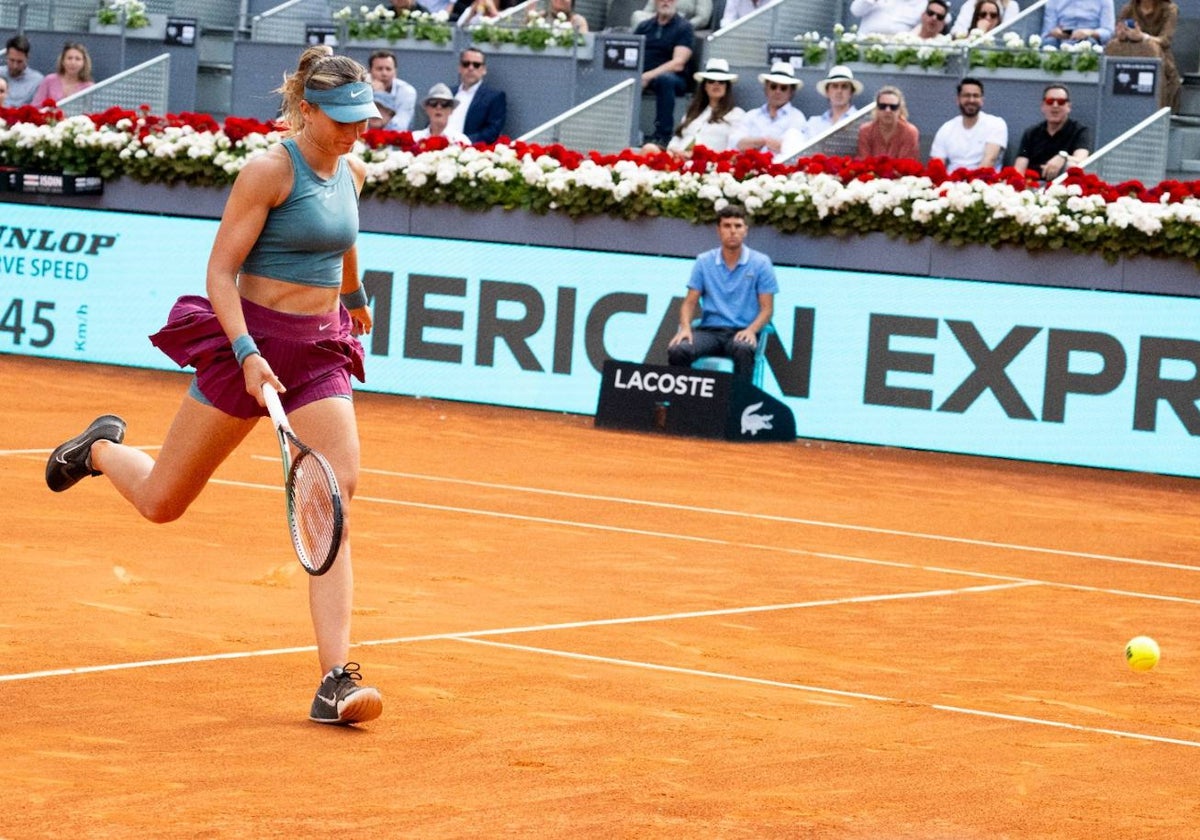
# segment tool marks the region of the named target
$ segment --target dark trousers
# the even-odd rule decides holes
[[[692,341],[683,341],[668,349],[668,361],[671,366],[689,367],[696,359],[706,356],[717,356],[731,358],[734,364],[734,376],[739,379],[752,380],[756,358],[756,348],[747,343],[733,340],[741,328],[709,328],[699,327],[692,329]]]
[[[686,83],[684,77],[676,73],[665,73],[651,80],[648,87],[654,94],[656,103],[655,114],[655,139],[665,142],[669,140],[675,130],[675,119],[674,115],[677,97],[686,91]]]

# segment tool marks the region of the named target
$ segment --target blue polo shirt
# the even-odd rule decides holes
[[[772,262],[766,255],[743,245],[739,261],[731,271],[727,268],[720,247],[704,252],[697,257],[687,287],[700,292],[702,309],[701,327],[728,328],[745,328],[757,318],[760,311],[758,295],[765,293],[776,294],[779,289]]]

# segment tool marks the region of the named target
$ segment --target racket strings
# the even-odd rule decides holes
[[[293,463],[292,474],[291,499],[293,535],[302,560],[310,569],[322,568],[337,551],[342,522],[339,497],[336,492],[336,481],[317,458],[301,456]]]

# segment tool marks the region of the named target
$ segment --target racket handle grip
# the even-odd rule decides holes
[[[283,408],[278,393],[270,383],[264,383],[262,386],[262,392],[267,409],[275,425],[280,428],[286,429],[290,428]]]

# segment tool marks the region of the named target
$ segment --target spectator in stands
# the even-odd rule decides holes
[[[0,77],[0,108],[8,107],[6,103],[8,92],[8,81],[5,77]]]
[[[744,242],[748,229],[743,208],[730,204],[718,211],[717,231],[721,247],[700,253],[695,261],[680,310],[678,331],[668,343],[668,360],[670,365],[686,367],[702,356],[721,356],[734,359],[734,377],[748,381],[752,380],[755,361],[755,352],[761,330],[769,324],[773,314],[774,298],[779,289],[772,262],[765,254],[750,249]],[[693,328],[698,306],[701,308],[699,325]]]
[[[369,69],[372,87],[377,91],[387,92],[391,96],[390,109],[394,113],[383,127],[389,130],[403,131],[410,128],[415,111],[417,95],[415,88],[397,76],[397,62],[394,53],[384,48],[371,53],[369,60]]]
[[[388,128],[395,116],[397,107],[395,99],[389,91],[375,89],[373,93],[373,100],[379,112],[379,116],[368,117],[367,124],[368,129],[376,129],[399,130]]]
[[[719,28],[724,28],[771,2],[771,0],[727,0],[719,24]]]
[[[1105,54],[1117,56],[1140,56],[1160,58],[1162,67],[1162,83],[1159,89],[1159,106],[1178,110],[1181,79],[1171,46],[1178,21],[1179,7],[1170,0],[1137,0],[1125,4],[1118,13],[1114,37],[1107,43]]]
[[[432,137],[445,137],[449,142],[469,145],[471,141],[465,134],[448,128],[450,117],[459,105],[449,88],[444,83],[437,83],[431,87],[422,104],[428,120],[428,127],[412,132],[414,141],[420,141]]]
[[[1002,23],[1008,24],[1020,14],[1020,8],[1016,0],[987,0],[980,2],[973,0],[966,0],[955,16],[955,20],[951,30],[953,37],[965,36],[976,29],[986,32]],[[995,18],[990,14],[984,16],[980,14],[980,9],[985,3],[989,6],[996,5],[995,10],[989,8],[989,12],[999,12]]]
[[[1058,46],[1065,42],[1089,41],[1103,45],[1111,38],[1115,25],[1114,0],[1049,0],[1043,11],[1042,45]]]
[[[695,73],[694,78],[699,84],[687,111],[666,147],[667,152],[678,158],[690,158],[695,147],[700,146],[716,151],[730,150],[730,135],[734,127],[746,113],[735,104],[732,86],[739,76],[730,72],[728,60],[713,58],[707,61],[704,70]],[[661,148],[654,144],[648,144],[641,149],[645,153],[659,152]]]
[[[6,41],[5,64],[0,70],[0,75],[9,82],[7,107],[17,107],[30,104],[39,85],[43,78],[43,73],[28,67],[28,60],[31,49],[29,40],[23,35],[15,35]]]
[[[852,98],[863,91],[863,84],[854,78],[852,71],[844,65],[838,65],[831,68],[825,79],[817,82],[816,86],[817,92],[828,100],[829,108],[821,114],[810,117],[805,125],[805,139],[809,141],[839,123],[850,118],[856,110],[852,104]]]
[[[875,96],[875,109],[872,120],[860,127],[858,135],[858,158],[881,157],[901,158],[917,160],[920,156],[919,131],[916,126],[909,122],[905,98],[900,90],[893,86],[883,86]]]
[[[970,23],[966,24],[962,33],[964,35],[976,33],[985,34],[1000,25],[1003,14],[999,5],[999,0],[980,0],[972,9]],[[960,15],[959,21],[963,20]]]
[[[545,14],[546,19],[553,22],[560,13],[569,21],[574,29],[580,33],[587,33],[589,29],[588,22],[584,16],[574,11],[574,0],[549,0],[548,8]]]
[[[450,20],[455,21],[458,27],[465,28],[469,22],[475,18],[492,18],[498,16],[501,9],[500,5],[494,0],[457,0],[451,10],[449,16]]]
[[[927,6],[926,0],[853,0],[850,6],[850,12],[859,18],[858,31],[859,35],[892,35],[911,32],[918,24]]]
[[[1008,130],[1005,121],[998,116],[983,112],[984,93],[982,81],[967,76],[957,84],[957,99],[960,115],[944,123],[937,131],[931,149],[931,158],[942,159],[948,172],[957,169],[997,168],[1001,165],[1008,140]]]
[[[733,147],[742,150],[756,149],[774,154],[777,159],[785,158],[804,145],[806,119],[802,111],[790,104],[794,94],[802,88],[803,81],[795,77],[794,67],[788,61],[776,61],[769,72],[758,76],[759,81],[763,84],[766,101],[764,105],[747,113],[739,122],[731,133],[730,142]]]
[[[1064,85],[1055,83],[1045,86],[1041,107],[1043,121],[1026,129],[1023,133],[1013,166],[1023,173],[1030,169],[1036,170],[1044,180],[1051,180],[1071,166],[1077,166],[1088,156],[1090,144],[1090,133],[1087,127],[1070,118],[1071,108],[1069,89]]]
[[[56,63],[56,72],[46,75],[38,85],[34,93],[31,104],[41,107],[48,101],[56,103],[95,84],[92,75],[92,61],[86,48],[82,43],[68,42],[63,46]]]
[[[505,92],[489,85],[484,81],[487,71],[485,54],[479,49],[473,47],[462,50],[459,57],[459,74],[460,82],[453,91],[453,97],[459,104],[452,110],[447,131],[465,134],[471,143],[495,143],[503,131],[507,113],[507,101]]]
[[[675,11],[689,22],[694,30],[708,28],[711,22],[713,7],[712,0],[679,0]],[[658,7],[657,0],[648,0],[643,10],[634,11],[631,17],[631,27],[636,31],[639,25],[658,15]]]
[[[415,0],[391,0],[392,9],[397,16],[401,16],[403,12],[413,13],[432,14],[431,10]]]
[[[949,27],[946,21],[949,16],[949,6],[947,0],[929,0],[919,22],[911,32],[921,40],[930,40],[943,37],[948,31]]]
[[[668,145],[675,126],[675,106],[677,97],[686,91],[686,82],[683,72],[692,55],[695,38],[692,24],[677,12],[677,0],[654,0],[657,16],[638,24],[633,33],[645,36],[643,73],[641,79],[643,90],[650,90],[655,96],[654,134],[649,140],[662,148]]]

